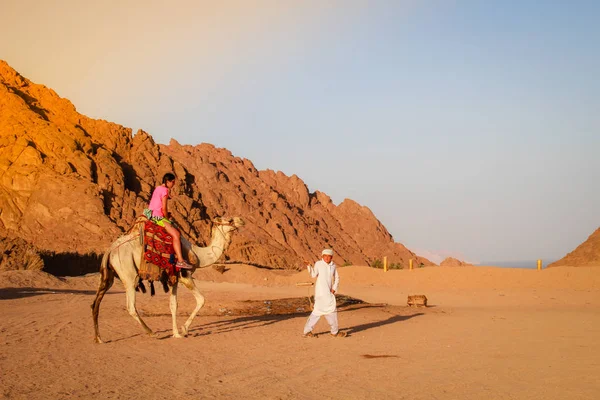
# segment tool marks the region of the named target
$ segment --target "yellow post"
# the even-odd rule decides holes
[[[387,256],[384,256],[383,260],[383,264],[384,272],[387,272],[388,268],[387,267]]]
[[[412,270],[413,268],[413,259],[409,259],[409,270]]]
[[[537,270],[542,270],[542,261],[543,260],[539,259],[537,261]]]

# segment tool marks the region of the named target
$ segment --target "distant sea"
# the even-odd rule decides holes
[[[482,266],[493,266],[507,268],[514,268],[537,269],[537,260],[527,260],[525,261],[487,261],[481,262],[475,265]],[[557,260],[542,260],[542,268],[543,268]]]

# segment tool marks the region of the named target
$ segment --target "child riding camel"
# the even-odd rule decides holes
[[[169,190],[174,186],[176,177],[171,173],[166,173],[162,180],[162,185],[158,186],[154,191],[148,207],[151,212],[151,219],[158,225],[164,227],[168,234],[170,234],[173,238],[173,245],[177,260],[176,267],[184,269],[194,268],[184,260],[182,254],[180,233],[179,231],[168,218],[170,214],[168,210],[168,200],[170,197]]]

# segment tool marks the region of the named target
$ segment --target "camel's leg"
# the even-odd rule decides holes
[[[185,324],[182,328],[182,335],[187,336],[190,326],[193,320],[197,314],[203,306],[205,302],[205,298],[204,297],[196,286],[193,278],[190,276],[185,278],[180,278],[180,280],[185,286],[187,289],[191,290],[196,300],[196,306],[194,310],[190,315]]]
[[[127,285],[126,290],[126,298],[127,308],[129,313],[142,327],[147,334],[151,336],[156,336],[153,332],[144,322],[139,315],[135,306],[135,285]]]
[[[91,306],[92,310],[92,314],[94,325],[95,334],[94,341],[97,343],[102,343],[99,332],[98,320],[100,304],[105,294],[110,288],[113,285],[115,274],[113,270],[107,267],[103,267],[101,270],[101,276],[100,285],[97,291],[95,299]]]
[[[171,287],[170,300],[170,308],[172,316],[173,336],[173,337],[178,338],[182,338],[183,336],[179,334],[176,317],[177,313],[177,284],[175,284]]]

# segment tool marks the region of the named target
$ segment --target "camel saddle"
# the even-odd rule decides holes
[[[177,276],[178,268],[176,268],[176,258],[173,243],[173,237],[166,231],[164,227],[158,225],[150,219],[146,219],[143,225],[143,255],[141,264],[138,272],[141,279],[152,282],[164,279],[163,274],[166,274],[169,285],[175,284],[178,278]]]

